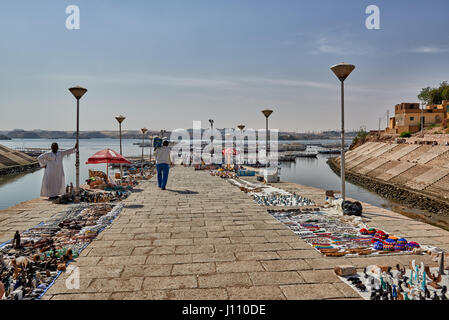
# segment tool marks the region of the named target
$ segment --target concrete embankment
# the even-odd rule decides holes
[[[39,168],[39,164],[36,159],[21,152],[10,149],[0,144],[0,175],[14,174],[31,170]]]
[[[369,142],[346,153],[346,177],[348,181],[375,192],[384,197],[412,207],[428,211],[449,218],[449,200],[447,196],[449,189],[449,146],[435,146],[411,144],[401,144],[374,142]],[[328,159],[328,163],[334,172],[340,175],[340,157]]]

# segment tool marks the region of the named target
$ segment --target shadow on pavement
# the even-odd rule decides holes
[[[125,205],[124,208],[135,209],[139,208],[143,208],[144,206],[145,205],[138,204],[134,204],[132,205]]]
[[[199,193],[194,191],[188,190],[178,190],[166,189],[167,191],[174,192],[180,194],[197,194]]]

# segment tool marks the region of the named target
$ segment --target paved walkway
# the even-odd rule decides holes
[[[65,283],[67,275],[63,274],[48,291],[43,299],[360,299],[357,293],[335,276],[333,269],[336,264],[351,264],[361,267],[371,264],[386,264],[407,263],[414,258],[436,267],[428,255],[420,256],[394,256],[342,258],[325,258],[267,213],[266,209],[255,204],[249,196],[222,179],[210,176],[208,172],[178,166],[171,170],[167,192],[157,189],[155,178],[140,184],[141,192],[135,193],[125,201],[126,207],[112,225],[87,247],[74,264],[80,267],[80,289],[67,289]],[[415,239],[432,235],[432,242],[449,244],[449,232],[410,219],[390,211],[365,205],[367,216],[372,218],[374,227],[385,227],[389,232],[399,231],[403,235]],[[324,192],[318,189],[283,183],[278,186],[294,189],[305,196],[324,197]]]
[[[54,204],[45,198],[37,198],[37,199],[26,201],[12,207],[0,211],[0,243],[13,239],[15,231],[22,232],[30,228],[35,226],[41,222],[46,220],[56,213],[57,213],[64,209],[64,206]]]

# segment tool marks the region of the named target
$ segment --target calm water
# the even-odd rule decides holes
[[[296,162],[281,162],[281,180],[328,190],[340,190],[341,184],[340,177],[334,173],[326,162],[329,157],[336,156],[334,155],[323,155],[319,154],[317,158],[296,158]],[[346,195],[351,198],[366,202],[381,207],[390,208],[391,204],[390,201],[383,198],[374,193],[346,181]]]
[[[319,155],[317,159],[303,158],[297,158],[295,162],[285,162],[281,164],[281,179],[287,181],[324,189],[340,190],[340,179],[329,167],[326,163],[327,156]],[[42,178],[44,171],[38,170],[31,173],[0,177],[0,210],[7,208],[21,202],[39,197]],[[88,165],[84,164],[90,156],[101,149],[110,148],[119,152],[119,139],[82,139],[80,143],[80,183],[88,178],[88,169],[101,170],[105,171],[105,164]],[[380,206],[389,207],[388,201],[360,187],[347,183],[347,193],[350,197]],[[0,143],[10,148],[23,147],[48,148],[53,140],[41,139],[15,139],[8,141],[3,141]],[[137,139],[122,140],[123,154],[127,156],[141,156],[141,147],[132,144],[141,141]],[[75,153],[64,159],[66,183],[75,182]],[[73,147],[76,140],[68,139],[58,139],[57,141],[61,149]],[[338,140],[314,140],[312,141],[296,141],[303,143],[338,143]],[[149,155],[149,149],[145,148],[145,155]]]
[[[41,183],[44,172],[44,170],[38,170],[31,173],[22,174],[10,176],[0,176],[0,210],[7,208],[21,202],[39,197],[40,193]],[[88,177],[88,169],[106,171],[106,164],[88,165],[85,164],[88,158],[98,151],[107,148],[113,149],[118,152],[120,151],[119,139],[82,139],[80,142],[80,183],[82,184]],[[49,148],[53,140],[43,139],[12,139],[14,140],[2,141],[0,143],[10,148],[23,147]],[[64,166],[66,185],[71,182],[75,183],[75,153],[64,159]],[[133,143],[142,141],[137,139],[131,139],[129,140],[122,140],[122,144],[123,154],[129,156],[137,156],[141,155],[141,148]],[[75,140],[69,139],[57,139],[56,141],[61,149],[72,148],[75,144]],[[150,149],[146,148],[144,154],[148,157]],[[115,171],[110,169],[110,175]]]

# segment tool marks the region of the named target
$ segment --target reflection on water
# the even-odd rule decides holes
[[[281,180],[314,187],[327,190],[340,190],[341,181],[339,176],[334,173],[326,162],[328,157],[332,156],[319,154],[317,158],[296,158],[296,162],[281,162]],[[372,205],[385,208],[404,215],[411,218],[422,221],[449,230],[449,217],[442,215],[433,214],[423,210],[411,208],[382,197],[373,192],[367,190],[359,186],[346,182],[346,193],[348,197],[368,203]]]
[[[296,158],[296,162],[281,162],[281,180],[301,184],[327,190],[340,190],[341,182],[340,177],[334,173],[326,162],[329,156],[320,154],[315,158]],[[391,206],[390,202],[376,194],[356,185],[346,182],[346,193],[348,197],[381,207],[390,208]]]

